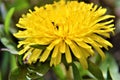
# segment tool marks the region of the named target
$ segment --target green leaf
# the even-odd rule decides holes
[[[112,79],[113,80],[115,80],[120,79],[120,75],[118,71],[119,71],[118,68],[119,70],[117,63],[116,63],[114,58],[108,53],[106,55],[106,59],[101,63],[100,67],[103,73],[105,78],[107,78],[107,70],[109,70],[110,75]]]
[[[73,62],[72,65],[73,72],[74,80],[82,80],[82,78],[80,76],[79,69],[78,69],[76,64]]]
[[[109,69],[108,68],[107,75],[107,79],[105,80],[112,80]]]
[[[6,51],[12,53],[13,54],[17,54],[18,52],[16,48],[17,44],[16,44],[14,40],[13,42],[13,38],[9,35],[7,35],[6,36],[5,31],[3,26],[0,26],[0,39],[1,43],[7,48],[1,48],[2,51]]]
[[[22,66],[20,65],[24,65],[23,60],[23,55],[17,55],[17,59],[18,63],[17,61],[18,65]]]
[[[97,65],[92,62],[89,60],[88,61],[88,70],[92,73],[95,78],[97,78],[97,80],[105,80],[103,76],[102,72]]]
[[[78,61],[74,62],[78,68],[79,70],[80,76],[85,78],[82,79],[89,79],[87,78],[92,77],[91,73],[86,69],[84,69],[82,65],[81,66],[80,62],[76,62]]]
[[[5,22],[4,26],[5,24],[5,33],[8,34],[9,34],[9,30],[11,21],[11,18],[14,12],[15,8],[11,8],[8,12],[6,16]]]
[[[114,59],[111,55],[107,54],[107,59],[110,60],[106,63],[109,64],[108,66],[110,73],[110,74],[112,78],[112,80],[115,80],[120,79],[120,75],[118,71],[120,71],[117,69],[119,69],[117,64]]]
[[[17,68],[16,57],[15,55],[10,55],[10,59],[11,69],[12,70]]]
[[[26,79],[38,80],[42,80],[43,78],[43,74],[40,73],[36,71],[32,70],[31,71],[28,67],[28,71],[30,72],[28,72],[26,77],[28,78]]]
[[[28,67],[30,71],[31,69],[32,71],[40,73],[42,75],[46,74],[50,68],[49,63],[48,62],[42,63],[38,62],[34,64],[33,64]]]
[[[10,37],[9,39],[6,37],[2,37],[1,40],[2,44],[6,47],[8,48],[2,48],[3,51],[5,51],[9,52],[13,54],[17,54],[18,52],[16,49],[15,45],[17,45],[12,41],[11,41]]]
[[[45,75],[43,74],[42,74],[29,68],[29,66],[30,66],[32,65],[27,66],[29,65],[22,65],[12,71],[10,74],[10,75],[9,79],[12,80],[44,80],[43,76]],[[38,69],[36,66],[36,69],[41,70],[42,70],[42,68]]]
[[[63,69],[64,65],[58,65],[54,67],[53,68],[53,69],[56,74],[59,78],[61,80],[66,80],[66,76],[64,71],[66,70]]]
[[[29,72],[27,76],[29,78],[35,80],[43,80],[43,76],[47,73],[50,68],[49,63],[45,62],[47,63],[42,63],[38,62],[34,64],[33,64],[29,66],[28,65],[28,70]]]
[[[29,65],[21,64],[23,65],[21,65],[17,68],[11,72],[10,76],[10,80],[44,80],[44,77],[43,76],[47,73],[50,68],[48,63],[41,63],[37,62],[37,63]]]
[[[10,79],[11,80],[44,80],[44,76],[48,71],[50,68],[49,63],[45,62],[47,63],[42,63],[39,62],[29,65],[22,64],[20,63],[18,68],[11,72]]]
[[[26,66],[22,66],[18,68],[17,68],[12,71],[11,71],[9,79],[12,80],[27,80],[26,76],[28,71],[27,72],[27,67]]]
[[[2,64],[1,66],[0,64],[2,76],[3,80],[4,80],[4,77],[5,79],[7,72],[8,74],[9,67],[7,66],[10,66],[9,62],[10,64],[10,56],[12,55],[7,52],[3,52],[2,56],[3,58],[1,65]]]

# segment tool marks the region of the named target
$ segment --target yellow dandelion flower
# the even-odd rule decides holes
[[[14,36],[18,38],[22,38],[22,39],[19,43],[18,48],[22,46],[23,46],[23,49],[17,54],[24,54],[23,60],[28,59],[27,63],[30,63],[35,62],[38,60],[41,62],[45,62],[50,56],[50,66],[59,64],[61,61],[62,56],[65,55],[65,56],[67,63],[71,63],[72,62],[72,58],[77,58],[83,66],[84,68],[88,68],[87,59],[89,56],[93,56],[95,52],[93,51],[95,50],[99,53],[102,58],[105,58],[105,55],[101,48],[104,48],[108,50],[108,47],[112,47],[112,44],[103,38],[109,38],[110,36],[110,32],[113,32],[114,28],[113,29],[114,24],[112,24],[114,16],[110,15],[105,15],[106,11],[106,9],[93,4],[94,3],[88,4],[83,2],[71,1],[66,2],[62,0],[58,2],[54,2],[53,4],[48,4],[42,7],[35,7],[34,11],[29,10],[29,14],[28,12],[27,15],[23,15],[20,19],[17,25],[20,29],[21,28],[25,30],[19,30],[19,32],[14,34]],[[33,45],[44,45],[48,46],[44,49],[39,49],[34,47],[30,47]]]

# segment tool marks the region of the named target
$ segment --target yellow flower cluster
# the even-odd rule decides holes
[[[66,1],[62,0],[58,2],[54,2],[54,4],[48,4],[42,7],[35,7],[35,11],[31,11],[30,9],[28,14],[22,16],[19,21],[17,25],[20,29],[21,28],[25,30],[19,30],[19,32],[14,34],[15,37],[23,39],[19,42],[18,48],[22,46],[23,46],[23,49],[17,54],[24,54],[23,60],[27,59],[27,63],[31,64],[33,61],[33,63],[38,60],[41,62],[45,62],[50,56],[50,66],[55,65],[61,63],[62,55],[66,55],[65,56],[67,63],[71,63],[72,62],[72,58],[77,58],[78,61],[82,64],[84,68],[88,68],[87,59],[89,56],[93,56],[95,52],[93,51],[95,50],[99,53],[102,58],[105,58],[104,52],[100,48],[104,48],[108,50],[108,46],[112,48],[112,44],[103,38],[109,38],[110,36],[110,32],[113,32],[114,28],[113,29],[114,24],[112,24],[114,16],[110,15],[105,15],[106,11],[106,9],[93,4],[94,3],[89,4],[82,2],[73,1],[69,1],[65,2]],[[33,45],[44,45],[48,46],[44,49],[39,49],[34,47],[30,47]]]

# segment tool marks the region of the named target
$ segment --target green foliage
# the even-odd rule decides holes
[[[88,60],[88,69],[93,75],[96,79],[101,80],[105,80],[101,71],[97,65]]]
[[[3,80],[7,80],[7,79],[6,75],[7,77],[9,73],[7,72],[11,71],[9,69],[13,70],[13,69],[17,68],[15,57],[14,55],[7,53],[9,52],[4,52],[3,55],[3,59],[1,64],[3,65],[0,65],[1,68],[0,73],[1,71],[1,76]]]
[[[109,69],[107,72],[107,76],[106,80],[112,80]]]
[[[54,67],[53,68],[53,69],[57,76],[60,80],[66,80],[66,76],[64,72],[66,71],[63,69],[63,66],[65,65],[60,66],[62,65],[58,65]]]
[[[17,54],[17,50],[16,50],[15,46],[12,46],[16,44],[15,43],[11,41],[12,40],[5,37],[3,37],[2,36],[1,41],[3,44],[3,45],[7,47],[7,49],[2,49],[5,51],[7,51],[13,54]]]
[[[75,63],[73,61],[72,66],[73,72],[74,80],[82,80],[81,76],[80,75],[79,70]]]
[[[38,72],[43,75],[48,72],[48,71],[50,68],[49,63],[48,62],[44,63],[42,63],[38,62],[38,63],[33,64],[28,67],[30,69]]]
[[[115,80],[120,79],[120,75],[118,71],[118,69],[119,69],[117,64],[112,56],[108,53],[106,55],[106,60],[105,58],[104,62],[101,63],[100,67],[103,73],[105,78],[107,78],[111,77],[113,79],[111,80]]]
[[[88,60],[88,69],[84,69],[79,62],[74,62],[74,64],[72,63],[72,67],[73,67],[73,75],[74,75],[74,78],[76,78],[76,80],[80,79],[79,80],[89,80],[90,79],[90,80],[106,80],[104,79],[101,69],[99,68],[99,66],[97,66],[95,63],[91,62],[90,60]],[[78,78],[77,77],[78,77]],[[75,79],[74,80],[75,80]]]
[[[13,8],[11,8],[8,12],[6,16],[4,26],[1,26],[0,29],[0,40],[2,43],[7,49],[4,50],[7,51],[11,53],[16,54],[17,53],[16,46],[17,45],[13,40],[10,34],[10,33],[11,19],[15,9]]]
[[[48,71],[50,68],[48,63],[34,63],[36,64],[28,65],[23,64],[25,65],[21,65],[17,68],[12,71],[9,78],[11,79],[9,80],[32,80],[30,79],[35,80],[44,80],[44,76]]]
[[[16,68],[17,67],[16,60],[15,56],[9,53],[13,53],[13,54],[17,53],[17,51],[14,45],[17,43],[14,43],[10,37],[6,35],[5,36],[5,31],[2,25],[0,28],[0,34],[1,32],[0,37],[0,41],[3,43],[1,44],[7,48],[2,48],[0,49],[5,52],[1,52],[3,53],[2,56],[2,63],[1,61],[2,65],[0,66],[1,68],[1,75],[2,79],[6,79],[7,77],[6,76],[8,75],[8,71],[11,71],[8,69],[12,69],[11,70]]]
[[[74,62],[71,64],[72,68],[72,72],[74,80],[90,80],[88,79],[93,80],[105,80],[103,76],[102,72],[98,65],[97,65],[94,63],[90,61],[88,61],[88,67],[89,65],[88,69],[84,69],[81,65],[80,62],[74,61],[76,62]],[[66,80],[66,79],[65,75],[63,75],[65,71],[69,70],[67,69],[63,71],[63,70],[59,64],[58,66],[54,68],[54,70],[60,80]],[[66,76],[68,75],[67,73]],[[110,75],[109,78],[110,80]]]
[[[9,79],[12,80],[26,80],[27,68],[26,66],[22,66],[19,68],[14,69],[16,70],[11,71],[11,73]]]
[[[4,52],[4,54],[3,58],[4,56],[2,64],[0,67],[1,67],[1,76],[3,80],[4,78],[7,74],[6,72],[8,71],[6,69],[8,68],[8,64],[11,62],[9,61],[10,57],[9,56],[11,55]],[[10,65],[9,66],[10,68]]]
[[[11,8],[8,12],[6,16],[4,27],[5,28],[5,32],[8,36],[10,29],[9,30],[10,27],[11,19],[14,12],[15,8]]]

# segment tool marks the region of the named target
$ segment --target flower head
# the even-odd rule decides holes
[[[35,62],[38,60],[41,62],[45,62],[50,56],[50,65],[56,65],[60,63],[61,61],[62,55],[66,55],[65,56],[67,63],[71,63],[72,62],[72,58],[77,58],[84,67],[87,68],[88,64],[87,63],[87,59],[89,56],[93,56],[95,52],[93,51],[95,50],[99,53],[102,58],[104,58],[105,57],[104,52],[100,48],[104,48],[108,50],[108,47],[112,47],[112,44],[103,38],[109,38],[110,36],[110,32],[113,32],[114,28],[113,29],[114,24],[112,24],[114,16],[110,15],[105,15],[106,11],[106,9],[93,4],[94,3],[89,4],[82,2],[78,3],[77,1],[70,1],[66,2],[63,0],[59,1],[61,2],[54,2],[54,4],[48,4],[44,6],[39,8],[35,6],[35,11],[33,11],[29,10],[29,14],[28,12],[27,15],[23,15],[20,19],[17,25],[20,29],[21,28],[25,30],[20,30],[19,32],[14,34],[16,38],[22,38],[22,39],[19,43],[18,47],[24,46],[23,47],[23,49],[18,53],[20,54],[24,54],[23,60],[28,59],[27,63],[30,63]],[[31,46],[34,45],[44,45],[48,46],[44,49],[39,49]]]

